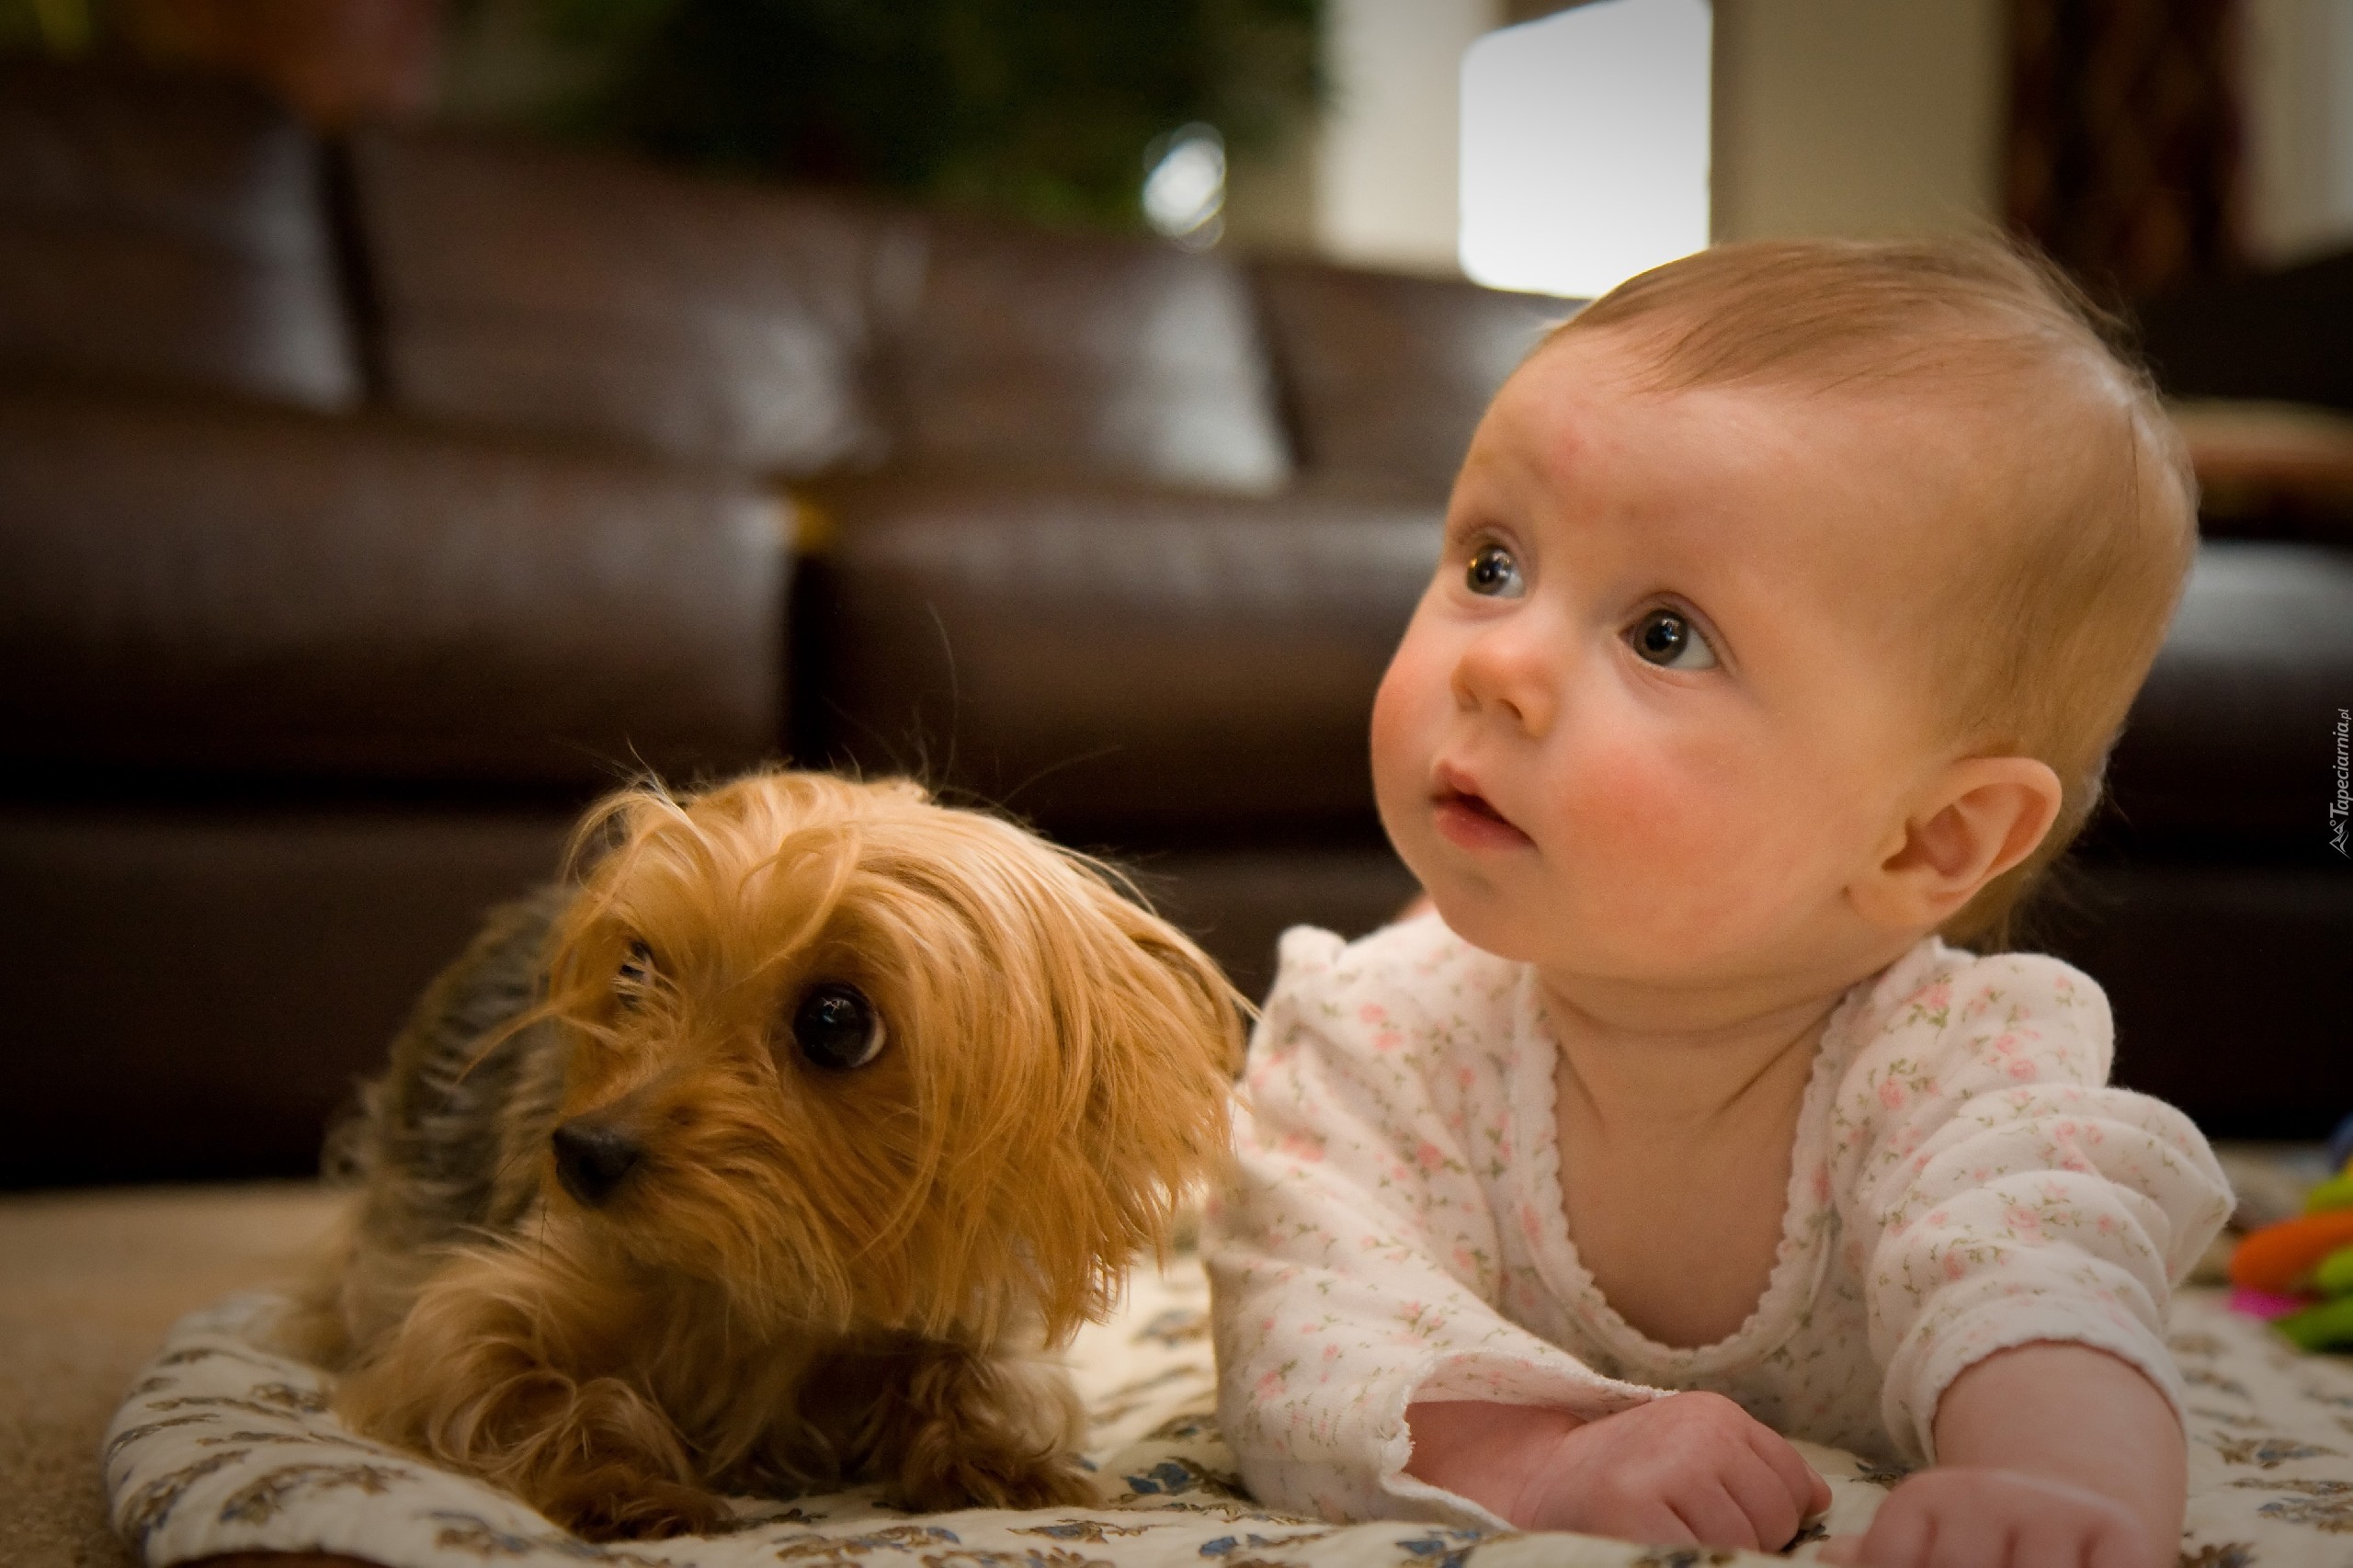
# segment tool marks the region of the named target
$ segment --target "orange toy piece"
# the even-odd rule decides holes
[[[2334,1251],[2353,1244],[2353,1209],[2341,1209],[2306,1215],[2268,1226],[2248,1235],[2233,1253],[2229,1272],[2233,1283],[2245,1289],[2282,1295],[2300,1293],[2314,1268]]]

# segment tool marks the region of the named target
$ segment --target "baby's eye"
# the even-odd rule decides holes
[[[1484,597],[1518,597],[1525,591],[1518,563],[1508,550],[1499,544],[1490,543],[1479,547],[1470,557],[1465,576],[1466,585],[1472,593]]]
[[[1650,612],[1638,620],[1631,634],[1631,642],[1640,657],[1661,667],[1683,670],[1697,670],[1713,667],[1719,663],[1705,636],[1682,613],[1663,608]]]

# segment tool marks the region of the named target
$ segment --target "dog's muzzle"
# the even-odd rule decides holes
[[[609,1124],[589,1118],[578,1118],[557,1126],[551,1136],[556,1173],[565,1190],[585,1206],[601,1207],[641,1160],[644,1151],[631,1136]]]

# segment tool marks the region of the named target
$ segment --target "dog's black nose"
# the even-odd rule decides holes
[[[642,1147],[625,1133],[605,1122],[583,1117],[559,1125],[551,1138],[558,1178],[568,1192],[584,1205],[601,1206],[642,1156]]]

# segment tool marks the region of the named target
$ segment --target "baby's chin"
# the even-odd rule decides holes
[[[1483,855],[1447,843],[1425,817],[1412,820],[1389,836],[1400,858],[1415,875],[1444,924],[1463,941],[1506,961],[1531,964],[1547,972],[1581,973],[1646,984],[1675,984],[1719,955],[1700,951],[1667,932],[1645,930],[1643,908],[1596,908],[1593,889],[1563,888],[1521,854]]]
[[[1531,964],[1546,975],[1659,987],[1713,984],[1730,974],[1751,975],[1764,960],[1761,949],[1774,945],[1719,929],[1695,931],[1687,921],[1672,930],[1647,928],[1642,909],[1597,909],[1564,890],[1515,889],[1435,855],[1419,866],[1406,857],[1443,923],[1464,942],[1510,962]]]
[[[1439,918],[1455,935],[1472,946],[1512,962],[1539,962],[1546,956],[1529,921],[1513,909],[1508,899],[1498,890],[1472,877],[1448,873],[1447,869],[1414,868]]]

